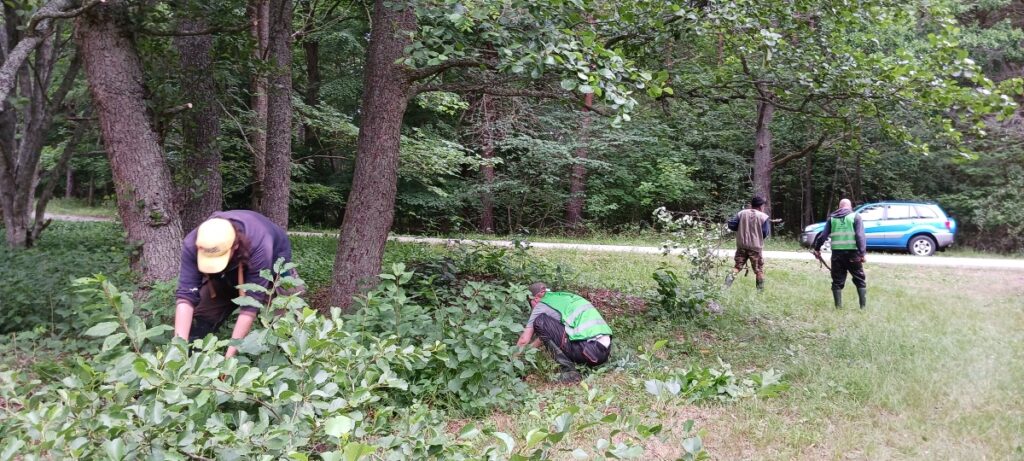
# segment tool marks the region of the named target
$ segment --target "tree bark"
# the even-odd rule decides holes
[[[771,213],[772,154],[772,147],[773,137],[770,125],[773,119],[775,108],[774,104],[768,100],[762,100],[757,103],[757,116],[755,136],[755,145],[753,163],[753,184],[754,194],[762,197],[765,201],[765,209],[767,213]]]
[[[43,18],[35,23],[34,30],[30,31],[25,37],[14,40],[9,40],[21,34],[11,34],[11,28],[18,27],[17,15],[8,14],[14,9],[12,5],[4,5],[8,13],[5,19],[5,25],[8,31],[9,44],[17,43],[6,55],[3,64],[0,68],[0,101],[6,100],[10,92],[14,87],[18,79],[18,73],[24,69],[25,62],[34,50],[44,43],[54,21],[49,15],[61,12],[73,6],[74,2],[70,0],[52,0],[41,6],[33,16]]]
[[[73,168],[65,168],[65,182],[64,199],[71,199],[73,196],[74,181]]]
[[[305,53],[305,59],[307,78],[307,84],[304,99],[305,104],[312,107],[319,103],[319,93],[321,85],[321,75],[319,65],[320,43],[316,40],[307,36],[303,39],[303,46]],[[319,142],[314,128],[308,124],[304,124],[303,129],[303,141],[306,148],[312,150],[316,149]]]
[[[291,162],[292,110],[291,97],[292,91],[291,66],[292,0],[269,0],[270,27],[268,60],[272,70],[268,79],[266,147],[266,173],[264,179],[261,211],[271,220],[287,230],[288,224]]]
[[[220,211],[223,203],[222,178],[220,173],[221,155],[218,144],[220,117],[216,101],[217,91],[213,78],[212,35],[175,36],[174,44],[179,54],[183,77],[182,89],[194,106],[183,120],[183,131],[186,154],[178,190],[183,233],[196,227],[214,212]],[[181,21],[180,30],[186,32],[205,30],[208,25],[205,19],[189,19]]]
[[[250,208],[257,210],[262,210],[263,189],[266,173],[267,113],[268,109],[267,102],[268,87],[267,77],[262,71],[258,71],[252,78],[252,108],[254,115],[252,131],[250,135],[253,158],[253,170],[251,203]],[[252,27],[251,31],[254,41],[254,57],[258,63],[266,60],[269,41],[269,17],[268,0],[254,0],[250,5],[250,13],[252,17]]]
[[[817,221],[814,214],[813,173],[813,152],[805,157],[805,169],[803,175],[803,185],[804,189],[803,200],[803,212],[801,222],[801,230],[806,226],[811,224]]]
[[[589,93],[584,96],[583,114],[579,134],[580,146],[574,152],[576,160],[572,165],[570,179],[570,192],[567,207],[566,218],[567,226],[570,230],[577,231],[581,229],[583,221],[582,216],[586,198],[586,167],[585,162],[589,156],[588,143],[591,116],[590,112],[593,104],[593,93]]]
[[[44,187],[36,202],[34,223],[31,230],[29,239],[32,244],[38,240],[43,230],[50,224],[50,220],[45,218],[45,210],[54,193],[59,178],[67,172],[69,174],[71,170],[68,166],[70,159],[73,155],[86,132],[87,124],[83,121],[76,126],[71,137],[65,145],[63,152],[53,170],[51,170]],[[66,187],[70,186],[66,183]]]
[[[125,0],[107,0],[103,5],[95,7],[78,19],[75,38],[84,61],[89,86],[115,183],[118,213],[127,231],[129,241],[139,244],[139,257],[133,263],[141,273],[143,284],[175,278],[179,269],[182,232],[178,211],[174,205],[172,180],[146,105],[142,66],[134,44],[130,39],[128,6]]]
[[[483,189],[481,193],[481,201],[482,211],[479,229],[483,233],[491,234],[495,232],[494,215],[493,185],[495,177],[495,170],[493,162],[494,156],[494,114],[491,105],[491,96],[485,94],[481,96],[481,108],[483,125],[482,136],[482,154],[483,162],[480,167],[480,173],[483,180]]]
[[[48,99],[46,93],[51,85],[54,67],[61,53],[54,34],[48,34],[34,50],[34,61],[24,60],[21,68],[15,70],[15,79],[12,83],[11,89],[17,86],[18,95],[29,101],[17,111],[5,101],[7,109],[0,117],[0,187],[0,207],[4,210],[3,216],[7,245],[13,248],[30,247],[34,241],[32,206],[39,180],[39,162],[55,112],[61,109],[65,98],[70,91],[81,67],[81,61],[78,56],[72,59],[59,86]],[[17,15],[13,14],[10,5],[5,5],[5,19],[9,21],[5,29],[8,43],[18,40]],[[48,20],[43,20],[38,24],[46,24]],[[44,218],[38,215],[37,221]]]
[[[410,40],[409,33],[416,29],[415,15],[410,5],[398,10],[384,0],[376,0],[372,20],[373,27],[371,32],[364,77],[363,116],[357,141],[357,154],[352,187],[343,219],[330,296],[331,305],[349,309],[355,295],[376,282],[381,266],[385,244],[393,221],[402,120],[405,112],[412,83],[398,62]]]

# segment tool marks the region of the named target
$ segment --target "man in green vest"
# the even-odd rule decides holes
[[[839,209],[832,213],[826,222],[824,230],[816,237],[814,244],[814,254],[820,258],[820,250],[826,239],[831,238],[831,247],[832,251],[831,262],[832,290],[836,308],[842,308],[842,291],[845,285],[848,271],[858,292],[860,308],[866,308],[866,276],[862,265],[866,262],[866,241],[863,223],[860,216],[852,210],[852,204],[849,199],[841,199]]]
[[[583,297],[569,292],[551,292],[543,282],[530,285],[532,311],[525,328],[516,344],[521,348],[530,345],[538,348],[543,342],[561,368],[562,373],[558,381],[564,383],[578,383],[582,378],[576,367],[576,363],[594,367],[604,363],[608,360],[610,353],[612,331],[595,307]]]

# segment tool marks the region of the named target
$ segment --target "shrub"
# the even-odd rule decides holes
[[[662,248],[665,253],[682,248],[680,256],[687,264],[686,283],[682,283],[681,279],[675,271],[664,265],[654,272],[653,276],[658,285],[658,295],[654,303],[658,308],[655,313],[669,316],[673,318],[679,315],[693,317],[700,314],[717,313],[720,308],[716,300],[721,291],[719,273],[722,259],[719,255],[722,237],[722,227],[695,214],[686,214],[676,217],[664,208],[659,208],[654,211],[655,218],[663,228],[671,232],[672,238],[663,243]]]
[[[460,366],[501,349],[475,351],[473,347],[485,344],[489,332],[505,334],[508,323],[486,324],[469,321],[460,329],[442,327],[431,333],[407,332],[421,341],[369,333],[379,326],[412,327],[396,316],[393,323],[366,320],[354,329],[336,308],[327,316],[319,315],[296,296],[274,297],[262,312],[284,309],[283,317],[261,316],[259,327],[241,341],[232,341],[246,357],[225,359],[220,352],[229,342],[210,336],[191,347],[178,338],[165,345],[157,344],[170,327],[152,326],[140,315],[133,299],[102,276],[79,280],[82,290],[93,296],[87,314],[95,323],[83,334],[93,345],[91,354],[78,358],[64,378],[47,383],[28,379],[14,370],[0,372],[0,433],[4,433],[0,461],[18,456],[24,459],[291,459],[295,460],[424,459],[548,459],[559,451],[586,451],[559,447],[571,432],[580,432],[598,425],[614,426],[614,433],[629,434],[624,442],[595,444],[597,458],[636,458],[643,451],[636,445],[659,431],[618,413],[569,411],[527,430],[520,443],[509,434],[465,426],[457,435],[447,432],[443,413],[430,405],[429,393],[439,390],[426,375],[441,372],[440,367]],[[412,281],[412,274],[397,267],[367,305],[383,312],[402,298],[402,284]],[[495,310],[515,299],[519,289],[479,288],[466,296],[479,303],[467,311]],[[516,371],[508,367],[484,370],[479,363],[473,373],[500,374]],[[286,287],[299,281],[279,276],[273,285]],[[257,303],[251,296],[235,299],[242,306]],[[279,273],[292,267],[279,262],[275,268]],[[486,390],[500,394],[508,389],[495,387]],[[389,303],[371,301],[383,297],[386,292]],[[453,306],[444,315],[459,315]],[[509,380],[491,380],[499,387]]]
[[[527,288],[520,285],[503,286],[473,281],[457,287],[434,287],[431,279],[419,278],[402,264],[395,264],[390,272],[381,275],[381,285],[359,300],[358,313],[347,317],[346,328],[352,331],[377,335],[395,335],[402,347],[420,344],[439,344],[444,347],[432,355],[421,367],[401,376],[410,382],[410,396],[469,413],[476,413],[520,400],[529,389],[519,377],[525,375],[531,363],[534,350],[530,349],[517,358],[515,343],[525,317],[522,306],[527,304]]]
[[[500,247],[481,243],[473,245],[467,244],[453,245],[447,253],[440,256],[428,257],[414,263],[413,266],[418,272],[435,277],[436,282],[443,284],[454,284],[468,280],[499,280],[512,283],[529,284],[538,281],[545,281],[551,287],[567,287],[577,279],[578,275],[570,269],[560,264],[555,264],[534,256],[530,251],[531,247],[528,241],[514,239],[512,247]]]
[[[37,325],[47,325],[48,330],[66,328],[66,321],[75,311],[81,300],[69,289],[72,279],[101,272],[111,274],[120,282],[130,281],[128,266],[131,250],[124,242],[124,233],[110,223],[74,223],[54,222],[43,234],[37,245],[31,249],[13,250],[0,245],[0,303],[0,333],[31,329]]]

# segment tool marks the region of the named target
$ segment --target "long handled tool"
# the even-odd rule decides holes
[[[820,265],[819,267],[823,266],[831,272],[831,268],[829,264],[823,259],[819,251],[810,250],[812,252],[818,261],[819,261]]]

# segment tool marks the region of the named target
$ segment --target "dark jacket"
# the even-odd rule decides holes
[[[831,233],[831,218],[842,218],[854,212],[850,209],[838,209],[829,215],[824,228],[817,236],[814,243],[814,249],[819,250]],[[862,256],[866,254],[866,238],[863,223],[859,214],[855,214],[854,221],[855,238],[858,254]]]
[[[275,261],[279,258],[284,258],[286,262],[291,261],[291,248],[289,239],[286,231],[261,214],[247,210],[234,210],[213,213],[209,218],[223,218],[229,220],[244,234],[250,245],[249,260],[243,267],[243,279],[245,283],[254,283],[270,288],[271,282],[260,277],[260,271],[266,269],[272,271]],[[199,288],[203,285],[205,275],[198,270],[197,263],[196,230],[192,230],[183,240],[178,287],[176,293],[177,299],[186,301],[196,306],[200,299]],[[233,255],[226,269],[221,274],[210,274],[209,277],[227,277],[235,286],[238,263]],[[265,294],[249,292],[247,294],[261,302],[265,302]]]

